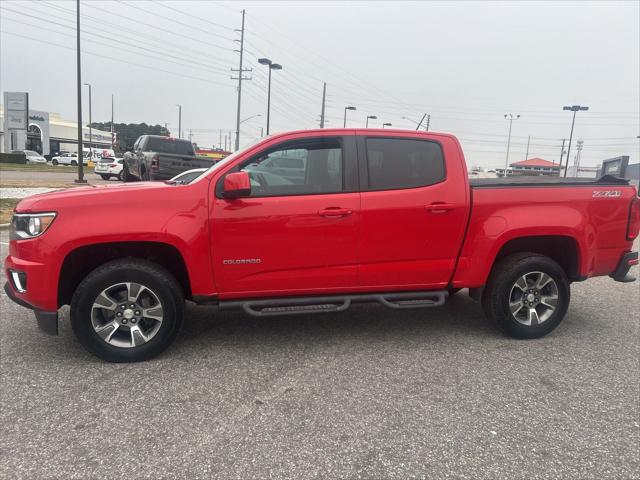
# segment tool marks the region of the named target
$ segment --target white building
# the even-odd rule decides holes
[[[77,138],[78,134],[76,121],[62,119],[59,114],[29,109],[26,149],[36,151],[45,156],[52,156],[62,151],[67,152],[77,152]],[[91,146],[95,148],[111,148],[112,144],[111,133],[95,129],[90,130],[88,126],[83,126],[83,146],[87,148]],[[5,143],[5,135],[4,108],[0,104],[0,152],[10,151],[14,148],[4,148],[11,143]]]

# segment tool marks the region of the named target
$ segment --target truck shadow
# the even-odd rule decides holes
[[[423,341],[464,336],[470,338],[477,337],[494,338],[503,336],[485,318],[479,303],[472,300],[463,291],[448,300],[445,306],[439,308],[392,310],[377,304],[356,304],[343,313],[297,315],[256,318],[242,312],[220,312],[214,307],[204,307],[189,305],[182,333],[176,342],[176,349],[188,349],[202,343],[209,345],[241,344],[247,346],[272,342],[297,345],[378,339],[383,340],[387,338],[394,341],[419,339]]]

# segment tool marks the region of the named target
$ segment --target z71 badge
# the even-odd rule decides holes
[[[592,197],[620,197],[621,195],[621,191],[617,190],[612,190],[608,191],[593,191],[593,193]]]

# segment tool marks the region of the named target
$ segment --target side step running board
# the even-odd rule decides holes
[[[437,307],[444,304],[449,292],[445,290],[440,291],[402,292],[395,292],[371,294],[360,294],[337,296],[311,297],[300,297],[269,299],[261,299],[237,301],[220,301],[219,306],[220,310],[243,309],[247,314],[257,317],[262,317],[282,315],[340,312],[348,309],[353,303],[377,302],[391,309],[407,309]]]

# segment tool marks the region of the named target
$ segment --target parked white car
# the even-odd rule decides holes
[[[30,150],[25,150],[21,151],[19,150],[15,150],[10,153],[21,154],[25,154],[27,163],[40,164],[46,164],[47,162],[46,158],[39,154],[38,152]]]
[[[94,172],[99,175],[105,180],[109,180],[110,178],[114,177],[121,181],[123,180],[123,158],[103,158],[99,161],[95,163]]]
[[[56,156],[52,158],[52,165],[78,166],[78,158],[76,153],[63,153],[62,155]],[[87,165],[88,161],[88,157],[83,157],[83,165]]]
[[[207,168],[198,168],[194,169],[188,170],[177,175],[168,181],[176,184],[186,184],[190,183],[197,178],[204,172],[208,170]]]

